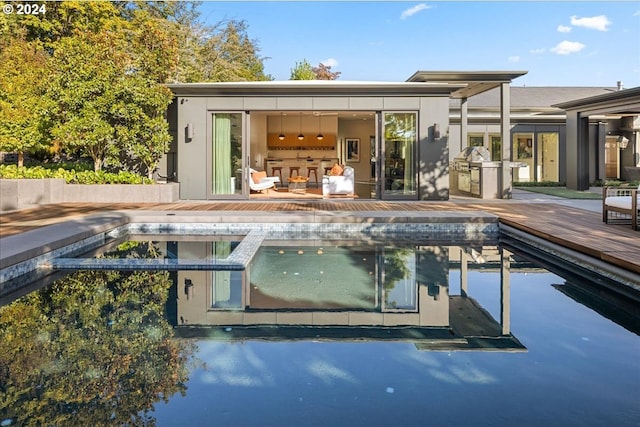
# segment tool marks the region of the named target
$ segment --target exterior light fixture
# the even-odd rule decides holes
[[[319,133],[317,135],[317,140],[323,140],[324,137],[321,131],[321,114],[318,115],[319,129]]]
[[[629,141],[629,139],[621,135],[619,136],[618,136],[617,140],[616,140],[620,149],[626,149],[628,145]]]
[[[302,132],[301,131],[301,113],[299,113],[299,133],[297,137],[298,140],[303,140],[304,138],[304,136]]]
[[[285,135],[283,133],[283,114],[281,111],[280,116],[280,133],[278,137],[279,140],[283,140],[285,139]]]

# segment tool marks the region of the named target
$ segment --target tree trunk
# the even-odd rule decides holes
[[[101,170],[102,164],[102,159],[96,158],[94,158],[94,171],[96,172]]]
[[[22,168],[24,165],[24,153],[20,151],[17,153],[18,157],[18,165],[17,163],[18,168]]]

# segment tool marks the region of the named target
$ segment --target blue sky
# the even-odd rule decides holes
[[[625,88],[640,86],[640,1],[449,1],[427,2],[391,1],[206,1],[200,6],[201,18],[210,24],[229,19],[244,20],[248,26],[248,34],[259,46],[261,56],[265,57],[265,71],[277,80],[288,80],[293,66],[305,59],[314,66],[322,62],[341,72],[340,80],[372,81],[404,81],[417,70],[460,70],[469,71],[502,70],[528,71],[527,75],[514,80],[513,86],[615,86],[617,81],[622,81]]]

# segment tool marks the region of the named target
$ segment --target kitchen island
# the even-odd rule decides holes
[[[310,177],[309,184],[313,184],[317,186],[322,182],[322,177],[326,168],[331,168],[334,164],[338,163],[338,157],[323,157],[319,158],[309,157],[286,157],[280,158],[270,157],[265,159],[264,164],[264,169],[269,176],[281,176],[281,181],[283,185],[288,182],[289,177],[294,176]]]

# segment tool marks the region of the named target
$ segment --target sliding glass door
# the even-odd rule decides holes
[[[378,157],[383,160],[381,167],[382,189],[382,199],[408,199],[412,200],[417,198],[417,172],[416,168],[418,139],[417,128],[417,113],[411,112],[384,112],[382,119],[383,130],[382,135],[382,154]]]
[[[209,161],[209,181],[208,185],[210,198],[230,198],[243,195],[243,153],[245,121],[243,113],[231,113],[217,112],[211,114],[211,141]]]

